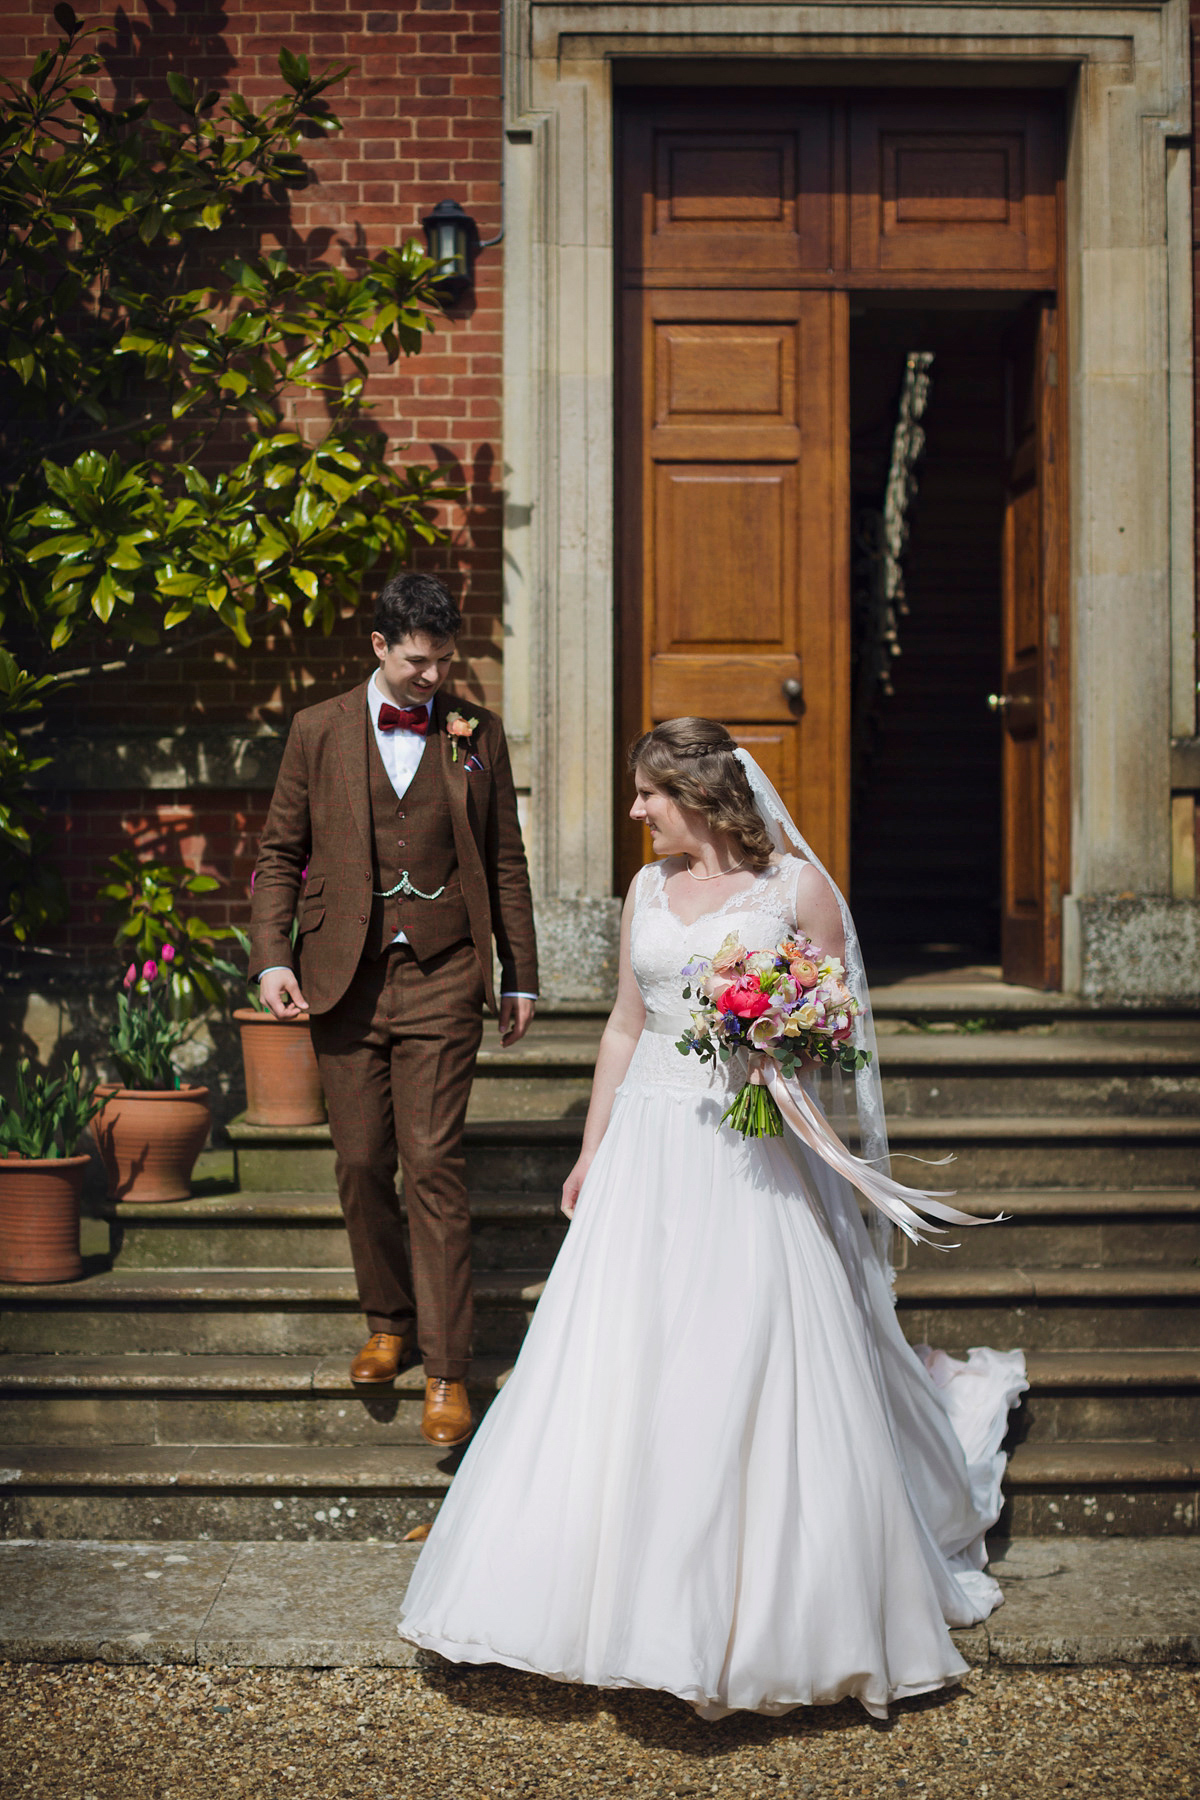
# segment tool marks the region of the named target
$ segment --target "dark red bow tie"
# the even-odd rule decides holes
[[[384,701],[379,709],[378,729],[387,733],[399,729],[411,731],[422,736],[427,735],[430,724],[429,714],[425,706],[398,708]]]

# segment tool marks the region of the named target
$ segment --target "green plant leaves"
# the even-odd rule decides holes
[[[82,1132],[103,1103],[95,1097],[96,1083],[83,1080],[79,1051],[74,1053],[63,1075],[53,1081],[43,1075],[33,1076],[29,1059],[22,1058],[18,1064],[14,1091],[11,1100],[0,1091],[0,1152],[36,1159],[58,1159],[75,1155]]]
[[[256,622],[282,611],[324,630],[358,604],[364,577],[392,572],[418,542],[438,541],[437,509],[459,492],[438,470],[402,464],[369,418],[371,369],[419,351],[439,309],[432,264],[415,241],[344,267],[290,264],[284,251],[254,252],[254,210],[264,193],[305,184],[304,136],[341,129],[324,94],[347,69],[320,69],[286,48],[280,53],[281,93],[262,103],[201,88],[178,71],[167,77],[173,106],[160,118],[141,101],[113,108],[97,89],[96,35],[65,2],[54,13],[63,40],[39,57],[26,83],[0,89],[0,210],[7,230],[0,276],[0,624],[21,620],[21,656],[10,627],[0,667],[0,928],[30,935],[61,906],[61,886],[42,862],[38,801],[29,784],[41,764],[26,736],[52,671],[87,661],[94,648],[159,643],[165,634],[218,623],[240,644],[250,644]],[[320,420],[299,433],[283,426],[297,391]]]

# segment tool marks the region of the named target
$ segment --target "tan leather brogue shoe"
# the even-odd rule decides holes
[[[465,1382],[442,1379],[427,1379],[421,1428],[422,1434],[428,1441],[442,1447],[450,1448],[465,1442],[470,1436],[474,1425]]]
[[[377,1332],[372,1334],[351,1365],[350,1376],[352,1381],[359,1384],[387,1383],[392,1381],[411,1356],[412,1338],[406,1335]]]

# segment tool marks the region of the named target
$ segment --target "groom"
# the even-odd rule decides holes
[[[462,617],[446,589],[433,577],[409,573],[388,582],[376,604],[371,642],[378,666],[365,685],[295,715],[256,860],[249,962],[265,1004],[278,1019],[309,1015],[336,1154],[338,1188],[370,1339],[350,1367],[355,1382],[389,1384],[419,1343],[426,1376],[422,1434],[443,1447],[464,1442],[473,1427],[466,1386],[472,1330],[470,1227],[461,1138],[486,1005],[494,1014],[493,937],[502,969],[498,1027],[505,1047],[521,1039],[533,1017],[537,975],[531,896],[505,737],[497,716],[444,693]],[[395,1188],[397,1155],[402,1166],[412,1255],[410,1270]]]

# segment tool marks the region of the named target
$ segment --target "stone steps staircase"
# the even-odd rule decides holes
[[[957,1160],[937,1174],[972,1212],[1011,1215],[1000,1228],[967,1233],[954,1253],[910,1249],[897,1274],[897,1305],[907,1336],[960,1352],[977,1343],[1027,1348],[1032,1387],[1013,1425],[1003,1533],[1183,1534],[1197,1530],[1200,1440],[1200,1022],[1160,1016],[1101,1018],[1054,997],[996,1009],[981,1029],[978,997],[907,991],[881,1007],[881,1064],[895,1151]],[[234,1124],[233,1151],[204,1157],[194,1198],[180,1205],[100,1207],[87,1223],[88,1275],[70,1287],[0,1287],[0,1530],[4,1535],[82,1538],[396,1538],[434,1513],[458,1462],[419,1438],[422,1371],[408,1370],[390,1390],[366,1398],[347,1381],[349,1357],[364,1335],[333,1185],[331,1144],[323,1126],[279,1133]],[[486,1407],[511,1365],[565,1228],[555,1194],[577,1151],[600,1020],[558,1015],[512,1052],[484,1050],[467,1130],[477,1298],[476,1407]]]

